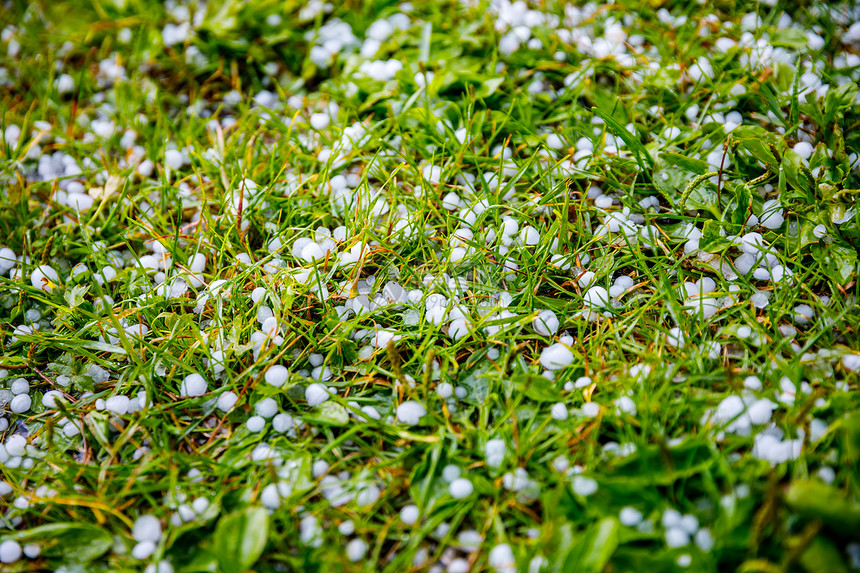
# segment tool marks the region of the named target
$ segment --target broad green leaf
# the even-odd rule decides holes
[[[555,386],[554,382],[542,376],[527,376],[523,377],[517,377],[513,379],[518,385],[522,387],[527,397],[539,403],[552,402],[556,402],[562,399],[562,394]]]
[[[818,534],[806,547],[801,554],[799,561],[803,568],[810,573],[847,573],[848,569],[845,564],[838,549],[834,543]]]
[[[727,188],[731,189],[735,195],[736,204],[731,216],[731,221],[736,225],[743,225],[752,213],[752,198],[748,188],[744,185],[736,185],[728,186],[727,184]]]
[[[64,291],[63,296],[70,308],[75,308],[84,302],[84,298],[89,290],[89,285],[75,285],[74,287],[68,288]]]
[[[661,152],[658,158],[666,165],[681,168],[696,175],[701,175],[709,171],[708,163],[702,159],[690,157],[672,152]]]
[[[839,531],[860,531],[860,504],[849,499],[841,490],[817,480],[798,480],[791,483],[785,493],[785,502],[794,511],[804,517],[812,519],[819,519],[832,529]]]
[[[860,462],[860,411],[853,411],[841,422],[842,430],[842,440],[848,459],[852,460],[855,464]]]
[[[345,426],[349,421],[349,413],[343,406],[330,400],[327,400],[313,409],[310,413],[304,417],[309,421],[334,426]]]
[[[484,404],[488,398],[489,394],[490,380],[487,374],[487,368],[479,368],[478,370],[471,372],[458,383],[467,389],[468,394],[462,401],[478,405]]]
[[[813,249],[812,253],[814,258],[822,265],[823,269],[831,280],[838,284],[845,284],[856,274],[858,262],[857,252],[850,248],[844,246],[837,243],[826,245],[816,245]]]
[[[580,541],[573,546],[564,563],[564,570],[581,572],[585,573],[602,571],[619,545],[618,535],[620,527],[617,519],[609,517],[601,520],[589,528]]]
[[[796,27],[786,27],[775,29],[770,39],[771,45],[787,47],[797,50],[805,49],[808,45],[808,40],[805,31]]]
[[[30,542],[38,542],[42,550],[42,556],[49,558],[63,564],[86,564],[104,555],[113,544],[113,538],[111,534],[97,525],[83,522],[79,523],[66,522],[47,524],[6,536],[9,539],[14,539],[23,543]]]
[[[259,558],[267,544],[269,521],[268,513],[263,507],[249,507],[240,511],[224,516],[219,520],[214,539],[219,564],[223,573],[245,573]]]
[[[810,192],[814,187],[814,181],[809,170],[804,164],[800,156],[792,150],[786,150],[783,156],[782,164],[785,170],[785,174],[787,183],[796,189],[806,192]]]

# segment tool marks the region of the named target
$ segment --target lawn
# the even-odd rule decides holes
[[[8,0],[0,15],[0,571],[219,573],[308,571],[551,572],[844,572],[860,569],[860,208],[860,4],[834,2],[621,0],[613,4],[494,0],[304,1]]]

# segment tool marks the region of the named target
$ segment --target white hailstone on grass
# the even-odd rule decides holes
[[[421,417],[423,417],[427,412],[423,405],[416,401],[408,400],[399,405],[396,410],[397,418],[399,422],[408,425],[414,425],[419,423]]]
[[[63,399],[62,393],[56,390],[50,390],[43,395],[42,399],[42,403],[45,408],[55,409],[57,406],[57,401]]]
[[[836,474],[834,469],[828,466],[822,466],[816,473],[819,478],[823,481],[828,484],[832,484],[836,478]]]
[[[286,381],[289,375],[289,372],[287,368],[281,365],[273,365],[265,372],[265,381],[269,384],[276,387],[281,387]]]
[[[515,573],[517,570],[517,564],[512,550],[510,545],[502,543],[495,546],[490,552],[488,558],[488,565],[498,573]]]
[[[354,538],[347,543],[346,550],[348,559],[352,562],[356,562],[362,559],[366,553],[367,549],[367,545],[365,541],[359,538]]]
[[[157,518],[151,515],[141,515],[135,522],[132,529],[132,535],[135,541],[142,542],[148,541],[153,543],[158,541],[161,537],[162,533],[161,523]]]
[[[173,149],[165,150],[164,156],[164,160],[166,165],[172,169],[177,170],[181,168],[184,162],[184,157],[181,151]]]
[[[671,548],[677,548],[685,546],[690,543],[690,534],[681,527],[675,526],[667,529],[665,533],[665,537],[666,545]]]
[[[346,520],[338,525],[338,531],[343,535],[352,535],[355,530],[355,526],[353,520]]]
[[[263,506],[271,510],[278,509],[281,503],[281,500],[277,484],[270,484],[265,487],[261,493],[260,500]]]
[[[458,319],[452,320],[448,327],[448,334],[454,341],[459,340],[469,334],[469,329],[466,319]]]
[[[13,540],[6,540],[0,544],[0,562],[5,563],[14,563],[21,559],[22,555],[22,549],[19,543]]]
[[[143,572],[145,573],[174,573],[174,569],[170,562],[166,560],[162,560],[157,563],[150,563]]]
[[[132,550],[132,556],[136,559],[143,560],[148,558],[155,552],[157,547],[156,544],[150,541],[145,541],[137,544],[135,546]]]
[[[327,388],[323,384],[317,383],[311,383],[305,390],[305,397],[309,407],[314,407],[328,400],[330,396]]]
[[[293,428],[294,424],[293,418],[289,414],[283,413],[278,413],[272,420],[272,426],[275,431],[280,433],[284,433]]]
[[[454,389],[453,385],[447,382],[442,382],[437,385],[436,389],[436,393],[439,397],[443,399],[447,399],[451,397],[454,393]]]
[[[842,363],[845,368],[850,371],[857,371],[860,367],[860,354],[847,354],[842,357]]]
[[[686,514],[682,516],[679,526],[684,530],[691,535],[695,533],[698,529],[699,524],[698,520],[694,515],[690,514]]]
[[[31,273],[31,283],[33,287],[47,292],[51,292],[54,286],[59,284],[59,276],[56,270],[47,265],[40,265]]]
[[[600,410],[600,406],[593,402],[586,402],[581,408],[583,415],[590,418],[594,418],[599,414]]]
[[[487,466],[491,468],[497,468],[501,466],[504,460],[507,450],[507,448],[504,440],[499,438],[495,438],[488,441],[485,446],[485,455]]]
[[[442,476],[444,480],[450,483],[459,478],[462,472],[459,466],[453,464],[449,464],[444,467],[442,472]]]
[[[203,376],[198,373],[192,373],[184,378],[180,387],[180,395],[184,397],[192,397],[204,395],[208,390],[208,386]]]
[[[27,412],[30,408],[32,404],[32,401],[29,395],[25,394],[21,394],[13,398],[10,403],[10,408],[13,413],[21,414]]]
[[[322,534],[322,530],[319,524],[317,517],[309,515],[303,518],[300,523],[300,541],[304,544],[313,547],[318,547],[323,543]]]
[[[373,484],[366,484],[361,486],[356,493],[355,500],[357,505],[361,507],[368,507],[374,504],[379,498],[381,494],[381,491],[379,487]]]
[[[315,130],[322,130],[327,128],[330,122],[330,116],[326,113],[313,113],[310,117],[310,123],[311,127]]]
[[[797,459],[801,454],[803,439],[786,440],[784,441],[770,433],[763,432],[755,436],[752,454],[754,457],[768,461],[773,465],[777,465],[784,462]]]
[[[573,355],[570,349],[562,343],[555,343],[544,349],[541,354],[540,362],[543,367],[549,370],[558,370],[570,365],[573,361]]]
[[[224,412],[228,412],[230,410],[234,407],[238,400],[238,395],[231,391],[229,391],[222,394],[218,397],[216,405],[218,409]]]
[[[553,336],[558,332],[559,324],[558,318],[554,312],[550,310],[542,310],[539,314],[532,322],[532,326],[536,333],[542,336]]]
[[[584,497],[587,497],[595,493],[599,487],[597,483],[594,479],[579,475],[573,476],[572,483],[571,483],[574,494]]]
[[[520,233],[520,239],[522,243],[528,246],[534,246],[538,244],[540,239],[540,234],[538,230],[531,226],[525,226]]]
[[[417,522],[420,517],[420,513],[419,509],[416,505],[410,504],[402,508],[399,514],[401,521],[406,525],[413,525]]]
[[[625,413],[631,415],[635,415],[637,410],[635,402],[631,398],[627,396],[621,396],[615,400],[614,403],[617,413]]]
[[[10,389],[14,396],[15,395],[28,394],[30,390],[29,382],[24,378],[18,378],[11,383]]]
[[[11,456],[22,456],[27,453],[27,438],[26,438],[20,434],[15,434],[8,437],[3,445],[6,447],[6,452]]]
[[[248,418],[246,422],[246,426],[249,431],[253,433],[257,433],[261,432],[265,428],[266,422],[264,418],[258,415],[255,415]]]
[[[255,414],[267,419],[271,418],[278,413],[278,404],[273,398],[266,398],[256,403],[254,407]]]
[[[812,231],[813,235],[818,239],[824,238],[827,234],[827,229],[825,225],[819,224],[814,227]]]
[[[710,530],[705,528],[701,528],[695,533],[694,540],[697,547],[703,552],[708,553],[713,549],[715,542],[712,534]]]
[[[568,417],[568,411],[567,406],[563,403],[558,403],[552,404],[551,411],[551,415],[553,419],[559,421],[565,421]]]
[[[668,331],[666,343],[670,346],[676,348],[680,348],[684,345],[685,341],[685,337],[681,329],[677,327],[673,327]]]
[[[767,306],[769,302],[770,294],[768,291],[758,291],[749,298],[755,308],[759,309],[763,309]]]
[[[619,520],[623,525],[630,527],[634,527],[640,524],[643,519],[643,513],[631,506],[626,506],[620,511]]]
[[[129,397],[122,395],[109,397],[105,402],[105,409],[117,415],[124,415],[128,410],[130,401]]]
[[[586,305],[592,307],[603,307],[609,304],[609,296],[608,292],[605,288],[598,286],[592,286],[585,294],[583,298]]]
[[[804,160],[808,160],[812,155],[814,151],[813,147],[810,143],[803,141],[796,143],[792,149],[796,153]]]
[[[36,559],[41,553],[41,548],[39,544],[35,543],[29,543],[23,547],[23,552],[25,556],[31,559]]]
[[[784,213],[779,199],[772,199],[774,200],[769,200],[764,203],[760,220],[760,224],[764,227],[770,229],[776,229],[782,226],[784,219]]]
[[[450,483],[449,488],[449,492],[451,496],[457,499],[464,499],[470,496],[474,492],[474,487],[470,480],[463,478],[457,478]]]

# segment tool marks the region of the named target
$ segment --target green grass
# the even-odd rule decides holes
[[[0,543],[36,544],[39,553],[1,566],[10,571],[458,571],[463,559],[469,571],[846,571],[860,567],[858,355],[858,186],[858,43],[848,42],[851,5],[677,2],[661,13],[658,4],[631,0],[577,12],[561,2],[540,3],[541,22],[517,15],[540,45],[503,50],[509,29],[487,3],[415,2],[373,57],[360,53],[371,24],[405,10],[393,2],[349,2],[315,14],[301,2],[213,2],[181,9],[147,0],[11,4],[1,15],[0,74],[0,244],[22,259],[0,275],[0,403],[4,403],[0,479]],[[759,242],[782,279],[738,273],[739,235]],[[314,35],[328,31],[338,18],[357,38],[322,67]],[[143,514],[159,518],[163,532],[146,558],[134,557],[133,523]],[[324,240],[333,230],[340,237],[334,250],[313,264],[293,254],[296,239]],[[247,423],[262,400],[273,399],[281,416],[254,433]],[[573,358],[548,377],[540,356],[561,340]],[[729,407],[732,395],[774,412],[741,430],[746,415]],[[539,232],[533,246],[501,237],[508,218]],[[624,35],[624,49],[602,58],[576,35],[594,40]],[[94,206],[80,213],[65,196],[70,180],[91,191]],[[326,367],[330,399],[311,408],[305,393]],[[452,497],[447,466],[456,466],[475,490],[462,500]],[[559,332],[543,337],[531,323],[543,309],[557,314]],[[27,379],[32,406],[13,413],[12,382]],[[367,61],[399,61],[401,69],[381,80],[367,76]],[[405,425],[397,407],[410,400],[426,408],[419,424]],[[197,372],[208,382],[204,396],[183,396],[182,380]],[[55,269],[60,280],[44,290],[30,280],[41,264]],[[132,413],[112,414],[101,402],[122,395],[139,405]],[[260,334],[263,305],[277,318],[281,340]],[[291,371],[283,387],[266,384],[265,371],[279,363]],[[193,22],[185,40],[165,46],[165,34],[183,21]],[[684,515],[690,542],[673,548],[674,520]],[[490,557],[499,544],[509,544],[515,561],[506,569]],[[502,463],[487,465],[489,440],[505,441]],[[712,292],[690,297],[684,283],[713,280]],[[52,153],[57,166],[74,159],[80,173],[47,173]],[[431,295],[446,297],[447,319],[426,308]],[[713,64],[713,77],[696,77],[693,67],[703,55]],[[451,311],[465,317],[465,336],[454,338]],[[399,511],[412,504],[420,511],[415,524],[404,524]],[[170,258],[159,278],[145,268],[161,255]],[[633,281],[625,293],[605,294],[622,275]],[[311,113],[331,113],[328,127],[313,129]],[[230,391],[238,400],[226,413],[215,402]],[[412,297],[389,301],[392,280]],[[772,50],[756,65],[749,44]],[[69,74],[75,89],[58,91],[59,75]],[[181,166],[170,166],[174,149],[187,151]],[[445,399],[437,391],[447,383],[461,393]],[[54,408],[41,400],[47,391],[60,391]],[[390,344],[370,344],[388,331],[397,336]],[[747,43],[721,50],[718,37]],[[205,270],[191,269],[196,254],[205,255]],[[743,125],[731,130],[731,112],[741,113]],[[779,210],[786,220],[776,225],[766,209]],[[221,292],[200,299],[216,279]],[[343,28],[326,39],[348,41]],[[452,191],[463,203],[447,209]],[[178,287],[174,297],[156,278]],[[110,78],[110,61],[125,68]]]

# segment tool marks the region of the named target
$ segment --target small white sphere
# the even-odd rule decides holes
[[[474,490],[473,484],[467,478],[456,478],[449,486],[449,492],[455,499],[464,499],[470,496]]]
[[[584,294],[583,299],[587,306],[594,307],[605,307],[609,302],[609,296],[608,292],[605,288],[598,286],[593,286]]]
[[[49,292],[53,289],[53,285],[59,284],[59,276],[56,270],[47,265],[40,265],[31,273],[31,282],[32,286],[43,291]]]
[[[559,321],[555,313],[550,310],[542,310],[539,314],[532,322],[532,326],[536,333],[542,336],[554,336],[558,331],[559,325]]]
[[[593,402],[588,402],[582,405],[582,410],[583,414],[587,417],[591,418],[596,417],[599,413],[600,409],[599,405]]]
[[[454,393],[454,389],[453,385],[447,382],[440,382],[436,388],[436,392],[439,397],[443,399],[447,399],[451,397]]]
[[[313,113],[310,117],[310,123],[312,128],[316,130],[322,130],[329,126],[330,118],[328,114],[322,113]]]
[[[629,527],[634,527],[643,521],[643,513],[631,506],[626,506],[620,511],[619,518],[620,523]]]
[[[285,367],[281,365],[273,365],[266,371],[265,378],[266,382],[271,385],[277,387],[281,387],[287,381],[289,374],[289,370]]]
[[[567,406],[563,403],[555,403],[551,408],[551,414],[552,418],[558,421],[565,421],[568,417],[568,411]]]
[[[10,408],[13,413],[21,414],[26,412],[30,409],[32,402],[31,397],[27,394],[21,394],[16,396],[11,400],[10,404]]]
[[[203,376],[198,373],[193,373],[185,377],[180,387],[180,395],[184,397],[193,397],[205,394],[208,390],[208,386]]]
[[[420,516],[419,508],[415,505],[410,504],[402,508],[400,512],[400,518],[403,523],[407,525],[411,525],[415,524],[418,520]]]
[[[263,418],[267,419],[272,417],[278,413],[278,402],[271,398],[266,398],[261,400],[255,404],[255,413]]]
[[[57,400],[63,401],[63,397],[62,393],[56,390],[51,390],[44,393],[42,399],[42,403],[45,408],[55,409],[57,406]]]
[[[105,409],[115,414],[120,415],[126,414],[129,408],[130,400],[128,396],[120,395],[109,397],[105,402]]]
[[[155,517],[151,515],[141,515],[135,522],[133,526],[132,533],[133,538],[139,542],[149,541],[154,543],[160,539],[162,534],[161,522]]]
[[[517,569],[516,561],[510,545],[506,544],[498,544],[490,551],[488,559],[488,564],[497,571],[516,571]]]
[[[363,558],[367,550],[367,545],[365,541],[359,538],[355,538],[348,542],[346,549],[348,559],[353,562],[359,561]]]
[[[260,498],[262,505],[268,509],[275,510],[280,506],[281,500],[278,490],[277,484],[269,484],[262,490]]]
[[[419,423],[421,417],[428,413],[423,405],[416,401],[409,400],[402,403],[397,407],[397,417],[400,422],[407,425],[414,425]]]
[[[224,412],[226,412],[230,410],[234,407],[238,400],[238,395],[231,391],[229,391],[224,393],[219,396],[216,404],[218,409]]]
[[[266,422],[264,418],[260,416],[256,415],[250,417],[246,422],[246,426],[249,431],[253,433],[257,433],[261,432],[265,428]]]
[[[329,399],[330,395],[327,389],[323,384],[317,383],[312,383],[305,389],[305,397],[309,406],[313,407],[322,403]]]
[[[150,541],[144,541],[136,544],[132,551],[132,556],[136,559],[143,560],[148,558],[155,552],[156,548],[156,544]]]
[[[19,560],[22,555],[22,549],[19,543],[13,540],[7,540],[0,544],[0,562],[5,563],[13,563]]]

